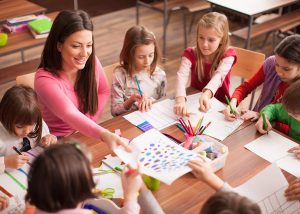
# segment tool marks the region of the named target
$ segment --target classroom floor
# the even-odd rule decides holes
[[[118,62],[118,58],[122,45],[126,30],[135,24],[136,11],[134,7],[102,15],[93,17],[94,27],[94,34],[96,54],[99,58],[103,66],[106,66]],[[183,25],[182,14],[176,13],[171,16],[167,32],[167,54],[165,59],[166,63],[161,63],[161,66],[166,70],[168,81],[168,87],[167,96],[174,96],[174,88],[176,77],[176,73],[180,63],[180,58],[184,48]],[[162,15],[154,11],[142,7],[140,24],[145,26],[153,31],[160,45],[162,45]],[[264,47],[260,47],[265,36],[254,38],[252,41],[251,49],[260,52],[265,53],[267,56],[272,54],[272,45],[271,36]],[[11,65],[16,63],[20,63],[20,54],[16,53],[0,58],[0,68]],[[233,30],[241,27],[247,25],[247,22],[232,15],[228,14],[230,21],[230,29]],[[25,51],[25,59],[28,60],[40,57],[42,46]],[[11,81],[0,85],[0,97],[2,97],[5,91],[10,87],[15,84],[15,81]],[[232,37],[231,40],[231,45],[239,47],[244,47],[244,42],[243,40]],[[192,26],[191,32],[189,35],[189,46],[194,45],[195,31],[195,22]],[[234,88],[240,84],[240,79],[232,76],[231,85],[231,92],[233,92]],[[111,118],[109,107],[108,103],[106,109],[101,117],[101,121]],[[248,106],[247,99],[244,106]],[[196,20],[201,15],[197,14]],[[256,93],[257,97],[260,93]]]

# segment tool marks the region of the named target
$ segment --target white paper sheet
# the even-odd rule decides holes
[[[271,130],[268,134],[263,135],[255,140],[243,146],[259,156],[272,163],[274,162],[282,169],[292,174],[297,177],[300,177],[300,160],[296,158],[293,154],[289,153],[288,150],[298,145],[298,144],[283,136]]]
[[[151,176],[169,185],[175,180],[186,173],[192,170],[187,166],[187,162],[191,159],[195,159],[197,157],[197,153],[187,150],[180,146],[176,144],[168,138],[155,129],[151,129],[131,141],[130,146],[136,151],[138,151],[138,158],[136,153],[128,153],[123,150],[119,149],[115,149],[115,153],[126,163],[131,163],[135,161],[135,165],[139,164],[140,169],[141,173]]]
[[[187,106],[188,112],[200,113],[199,112],[199,98],[201,97],[202,93],[199,93],[195,94],[187,96]],[[225,105],[214,97],[213,97],[210,99],[210,103],[211,107],[208,112],[216,112],[224,110],[226,107]]]
[[[299,213],[300,209],[300,205],[299,201],[294,201],[288,202],[284,196],[284,191],[287,187],[288,183],[285,178],[281,171],[276,165],[277,164],[272,164],[258,174],[257,175],[235,189],[236,192],[247,197],[257,203],[258,203],[263,214],[276,213],[288,214],[293,213]]]

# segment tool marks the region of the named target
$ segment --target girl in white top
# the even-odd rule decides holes
[[[56,137],[50,134],[47,125],[43,122],[40,110],[37,101],[37,96],[32,88],[25,86],[14,86],[5,93],[0,104],[0,173],[4,172],[5,168],[19,168],[29,160],[29,157],[25,154],[17,154],[13,147],[22,152],[26,151],[38,144],[45,146],[56,143]]]
[[[127,31],[126,33],[122,50],[120,54],[120,65],[114,70],[112,87],[111,90],[111,112],[114,117],[129,111],[138,109],[143,112],[151,109],[152,102],[166,95],[166,75],[164,71],[157,66],[157,63],[159,58],[158,47],[154,34],[141,26],[134,26]]]

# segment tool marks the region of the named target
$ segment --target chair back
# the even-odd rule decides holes
[[[91,205],[99,209],[107,214],[121,214],[121,208],[117,206],[114,202],[108,199],[104,198],[99,198],[95,199],[89,199],[85,201],[83,207],[86,206]]]
[[[109,86],[110,89],[112,85],[112,81],[113,73],[114,69],[119,65],[119,63],[116,63],[106,66],[103,68],[107,78]]]
[[[34,88],[34,84],[35,74],[37,72],[31,72],[33,73],[24,74],[26,75],[21,75],[16,77],[16,84],[19,85],[24,84],[22,85],[31,86],[29,87]]]
[[[254,75],[263,64],[263,63],[265,59],[265,54],[249,50],[243,49],[244,48],[232,47],[236,50],[237,56],[237,63],[233,66],[232,70],[231,75],[236,76],[238,76],[244,79],[248,79]]]

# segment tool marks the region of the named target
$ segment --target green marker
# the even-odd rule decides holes
[[[266,117],[264,113],[262,113],[263,121],[263,129],[267,131],[268,127],[267,120],[266,122]]]
[[[235,114],[235,111],[234,111],[230,102],[227,96],[225,94],[225,98],[230,108],[231,113],[234,114]]]
[[[122,172],[122,169],[120,167],[116,166],[114,169],[118,171]]]

